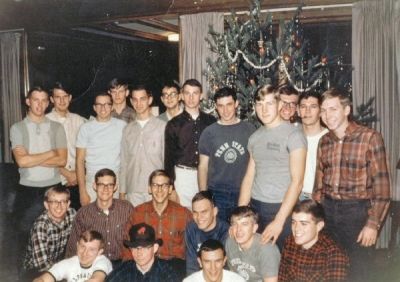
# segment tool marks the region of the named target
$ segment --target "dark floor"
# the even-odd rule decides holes
[[[16,233],[13,227],[12,209],[13,197],[13,187],[15,187],[18,176],[16,169],[12,166],[5,166],[0,163],[0,249],[0,282],[13,282],[18,281],[18,262],[22,255],[17,253],[16,248],[17,244]],[[390,251],[386,249],[377,250],[374,262],[374,269],[371,269],[370,278],[367,282],[400,282],[400,246],[397,246]]]

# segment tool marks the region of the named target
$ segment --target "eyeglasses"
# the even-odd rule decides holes
[[[69,201],[67,200],[55,201],[57,200],[47,200],[48,203],[52,206],[66,206]]]
[[[164,183],[160,184],[156,183],[151,183],[151,188],[154,189],[167,189],[171,186],[170,185],[169,183]]]
[[[115,185],[115,183],[96,183],[97,188],[104,189],[114,189]]]
[[[283,103],[283,107],[286,108],[292,108],[292,109],[297,107],[297,103],[293,102],[288,102],[282,101]]]
[[[112,103],[106,103],[102,104],[100,103],[95,103],[95,106],[99,108],[110,108],[112,107]]]
[[[163,94],[162,96],[166,99],[174,98],[178,96],[178,93],[176,92],[172,92],[168,94]]]

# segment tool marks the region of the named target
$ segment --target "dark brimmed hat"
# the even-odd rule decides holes
[[[123,245],[128,248],[145,247],[155,244],[157,244],[161,246],[163,242],[162,239],[156,239],[155,236],[155,232],[154,228],[149,225],[145,223],[138,223],[140,224],[133,225],[129,231],[129,234],[130,240],[124,240]]]

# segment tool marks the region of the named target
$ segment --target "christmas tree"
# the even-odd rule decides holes
[[[292,19],[286,22],[280,21],[279,25],[273,23],[271,12],[261,13],[260,0],[255,0],[250,8],[248,18],[242,21],[234,11],[226,20],[228,27],[224,33],[215,32],[212,26],[208,27],[211,40],[207,40],[212,51],[218,55],[216,60],[207,59],[208,68],[204,73],[207,78],[211,90],[207,100],[203,101],[203,109],[208,112],[215,112],[215,106],[212,98],[215,91],[222,87],[228,86],[233,88],[237,91],[239,103],[239,116],[243,119],[254,120],[253,99],[253,94],[258,87],[265,84],[271,84],[280,86],[286,84],[293,86],[300,93],[310,91],[316,91],[321,93],[331,87],[339,88],[351,96],[351,65],[344,65],[340,55],[334,55],[327,47],[322,54],[316,56],[311,55],[308,50],[309,41],[305,38],[300,20],[302,6],[297,9]],[[372,101],[368,107],[361,107],[366,113],[359,113],[359,117],[371,114]]]

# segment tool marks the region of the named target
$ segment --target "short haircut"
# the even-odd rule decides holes
[[[325,219],[325,215],[323,207],[321,204],[313,200],[309,199],[301,201],[294,206],[293,213],[298,213],[302,212],[307,214],[311,214],[313,218],[314,218],[316,222],[324,221]]]
[[[78,243],[81,239],[82,240],[86,243],[87,242],[91,242],[95,240],[96,240],[100,241],[100,245],[99,249],[103,249],[104,247],[104,240],[102,235],[98,231],[92,230],[86,230],[88,231],[84,231],[79,237]]]
[[[37,91],[38,92],[43,92],[47,94],[48,97],[48,94],[47,89],[46,91],[43,87],[39,86],[35,86],[31,88],[28,92],[26,98],[29,99],[31,98],[33,92]]]
[[[208,239],[202,243],[197,253],[197,255],[200,259],[203,252],[205,252],[215,251],[216,250],[221,249],[223,252],[224,257],[226,256],[226,252],[223,244],[218,240],[212,239]]]
[[[194,87],[198,87],[199,88],[201,93],[203,92],[203,89],[201,84],[198,80],[194,79],[190,79],[186,80],[182,86],[182,88],[183,90],[186,85]]]
[[[148,182],[149,186],[151,186],[152,182],[153,179],[158,176],[162,176],[168,178],[168,184],[172,185],[172,180],[168,173],[164,170],[160,169],[156,169],[158,170],[155,170],[150,174]]]
[[[113,78],[108,84],[107,86],[108,90],[114,89],[122,86],[123,87],[126,89],[128,89],[128,82],[119,78]]]
[[[281,95],[299,95],[298,91],[292,86],[286,84],[281,86],[277,89],[278,94]]]
[[[169,81],[164,83],[162,88],[174,88],[176,89],[179,94],[181,89],[180,87],[176,82],[172,81],[171,82]]]
[[[215,103],[216,103],[218,99],[225,97],[232,97],[234,101],[237,101],[237,95],[235,90],[229,87],[224,87],[220,89],[214,94],[214,95],[213,99]]]
[[[205,199],[209,201],[213,205],[215,205],[212,192],[208,190],[206,191],[201,191],[195,194],[193,198],[192,199],[192,204],[198,201],[204,200]]]
[[[148,97],[152,97],[152,94],[150,90],[144,85],[136,85],[134,86],[133,86],[130,93],[130,97],[133,97],[133,92],[136,91],[145,91]]]
[[[109,176],[113,177],[114,181],[115,184],[116,182],[116,175],[114,171],[110,169],[106,168],[103,168],[96,172],[95,176],[95,180],[96,184],[97,182],[100,177]]]
[[[322,94],[321,99],[321,105],[325,100],[333,98],[339,98],[340,102],[343,107],[350,106],[351,108],[352,103],[350,97],[342,92],[335,88],[330,88]]]
[[[70,193],[69,189],[65,187],[60,185],[56,185],[56,186],[51,187],[47,189],[44,195],[44,201],[48,201],[49,200],[49,196],[54,193],[57,194],[63,194],[67,195],[67,200],[71,199],[70,198]]]
[[[108,93],[104,91],[100,91],[102,92],[98,92],[95,96],[94,100],[94,104],[95,104],[98,97],[103,96],[109,97],[109,98],[112,104],[113,101],[112,96]]]
[[[302,100],[307,99],[311,97],[316,98],[318,102],[319,106],[321,103],[321,94],[320,94],[317,92],[312,90],[310,91],[304,92],[300,94],[299,99],[299,103],[298,103],[299,105]]]
[[[280,100],[279,95],[275,88],[272,85],[268,84],[266,85],[260,86],[256,91],[253,98],[254,102],[260,101],[263,100],[266,95],[273,95],[276,101],[278,101]]]
[[[255,223],[258,223],[258,215],[256,211],[252,208],[248,206],[238,206],[232,211],[230,219],[231,223],[233,218],[239,218],[239,219],[248,217],[252,218]]]
[[[65,92],[69,95],[71,95],[70,93],[70,89],[64,84],[58,81],[54,83],[50,91],[50,95],[53,96],[54,94],[54,90],[61,90]]]

